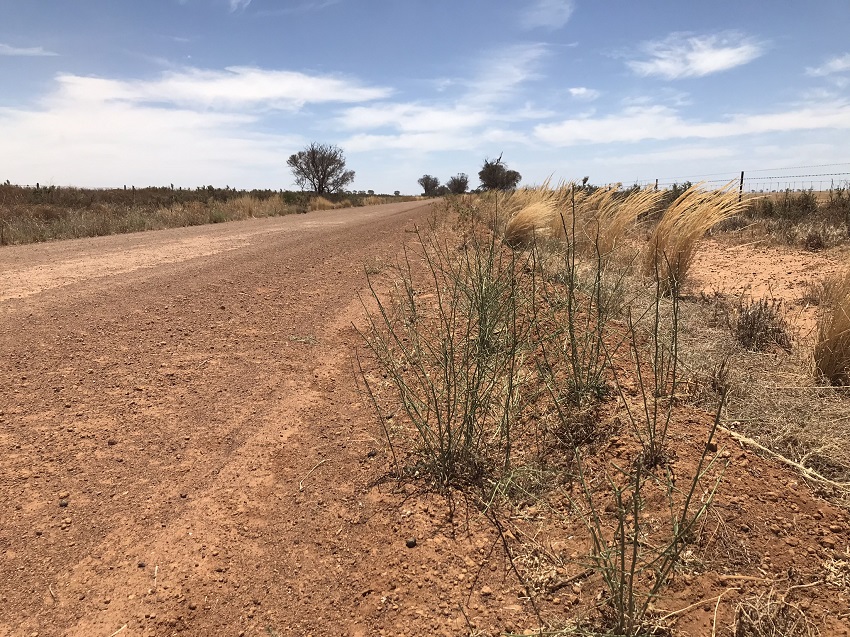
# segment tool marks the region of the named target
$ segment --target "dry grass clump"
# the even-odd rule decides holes
[[[822,310],[818,318],[818,326],[814,353],[815,369],[817,374],[832,385],[850,385],[850,271],[841,276],[828,279],[822,284],[820,303]]]
[[[220,206],[226,213],[228,220],[257,217],[280,216],[293,212],[292,206],[288,206],[282,197],[278,196],[273,196],[265,199],[261,199],[247,195],[225,201]]]
[[[653,276],[657,273],[661,278],[673,284],[682,282],[694,255],[697,241],[714,225],[739,213],[744,209],[747,203],[738,201],[738,193],[731,190],[731,184],[719,190],[704,190],[701,183],[690,187],[673,202],[664,214],[650,238],[650,245],[643,264],[644,273],[649,276]]]
[[[617,191],[612,189],[600,200],[594,220],[596,224],[596,232],[592,236],[599,237],[596,241],[600,254],[607,255],[614,252],[625,235],[628,228],[634,224],[640,216],[656,208],[665,192],[651,189],[636,190],[620,200],[616,197]]]
[[[510,218],[506,225],[504,233],[504,242],[512,248],[529,246],[539,239],[551,237],[552,222],[556,215],[554,201],[550,198],[542,198],[526,205]]]
[[[774,589],[762,595],[741,602],[736,611],[734,631],[734,637],[810,637],[819,633],[812,626],[801,608],[787,600],[788,594],[780,596]]]
[[[309,210],[313,211],[330,210],[336,209],[338,205],[323,197],[319,196],[311,198],[309,205]]]
[[[759,352],[767,350],[772,344],[790,352],[792,345],[791,327],[786,319],[782,302],[775,299],[762,298],[757,300],[748,300],[740,299],[737,307],[735,308],[731,327],[737,340],[746,350]]]
[[[655,208],[663,196],[663,192],[648,190],[638,190],[627,194],[620,190],[620,183],[590,191],[571,182],[565,182],[552,189],[547,182],[539,188],[517,190],[499,204],[499,214],[505,242],[512,247],[524,247],[542,238],[550,238],[560,241],[567,241],[568,234],[581,253],[592,253],[598,251],[602,256],[611,255],[625,235],[628,228],[643,214]],[[574,227],[576,237],[572,236]]]

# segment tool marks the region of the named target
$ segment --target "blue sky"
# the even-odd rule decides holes
[[[0,181],[84,186],[159,185],[295,188],[285,159],[312,141],[340,145],[356,175],[354,190],[418,192],[417,178],[428,172],[444,181],[459,172],[469,173],[473,187],[484,158],[500,156],[523,175],[523,185],[588,176],[594,184],[738,175],[850,172],[850,4],[847,0],[673,2],[621,0],[29,0],[0,0]],[[749,171],[811,165],[825,168],[756,173]]]

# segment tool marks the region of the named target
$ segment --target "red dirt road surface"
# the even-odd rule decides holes
[[[0,334],[2,389],[0,397],[0,635],[173,635],[371,635],[376,624],[400,635],[413,617],[436,628],[457,626],[458,605],[440,604],[438,546],[405,547],[406,538],[417,535],[413,523],[382,490],[367,487],[386,467],[383,448],[372,436],[376,429],[372,412],[356,390],[354,356],[359,337],[351,325],[363,316],[357,292],[365,289],[364,263],[394,259],[412,226],[426,224],[431,206],[418,202],[227,224],[9,248],[0,251]],[[424,609],[408,602],[400,609],[402,573],[413,567],[404,560],[417,560],[419,586],[411,589],[433,600]]]

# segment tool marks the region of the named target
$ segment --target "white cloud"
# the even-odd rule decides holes
[[[821,77],[850,71],[850,53],[835,57],[818,67],[810,67],[806,70],[808,75],[817,77]]]
[[[668,79],[699,77],[727,70],[748,63],[761,56],[765,49],[763,44],[737,32],[730,31],[709,35],[695,35],[687,33],[674,33],[663,40],[645,42],[640,47],[646,58],[627,61],[627,65],[637,74],[643,76],[658,76]]]
[[[389,89],[378,87],[365,87],[355,81],[336,77],[312,75],[291,71],[269,70],[250,67],[229,67],[223,70],[211,70],[188,68],[166,72],[156,80],[118,80],[70,75],[59,75],[60,91],[70,98],[83,101],[123,100],[132,102],[223,109],[261,108],[265,109],[296,110],[308,103],[325,103],[330,102],[353,103],[385,98],[392,94]]]
[[[534,0],[531,4],[523,13],[520,21],[522,26],[526,29],[544,28],[554,30],[562,28],[569,20],[573,13],[575,8],[573,0]]]
[[[396,103],[398,104],[382,104],[348,109],[338,121],[346,129],[356,130],[373,129],[389,127],[405,132],[432,132],[462,130],[478,126],[486,122],[488,116],[486,112],[467,109],[458,106],[452,107],[431,107],[412,104]]]
[[[366,152],[380,150],[403,150],[421,153],[448,150],[471,150],[477,146],[477,140],[467,135],[438,131],[428,131],[387,135],[357,134],[343,141],[341,145],[348,151],[355,152]]]
[[[588,101],[592,101],[596,99],[600,96],[600,92],[597,90],[585,87],[573,87],[569,88],[569,92],[572,97],[579,100]]]
[[[233,12],[243,10],[249,6],[252,0],[229,0],[230,11]]]
[[[599,117],[585,117],[568,119],[558,123],[537,125],[534,131],[537,139],[556,146],[570,146],[582,144],[600,144],[621,142],[634,143],[649,140],[664,140],[694,138],[713,139],[752,134],[824,129],[837,129],[850,130],[850,101],[836,101],[831,103],[803,105],[786,111],[749,115],[736,115],[722,121],[703,121],[683,119],[675,109],[660,105],[627,107],[621,113]]]
[[[10,46],[6,44],[0,43],[0,56],[22,56],[33,57],[56,56],[59,54],[46,50],[42,47],[27,47],[23,48]]]
[[[165,74],[154,80],[122,80],[65,75],[57,76],[55,89],[33,108],[0,108],[0,173],[7,179],[21,183],[41,182],[93,186],[176,183],[189,186],[201,183],[231,184],[237,186],[268,186],[271,175],[280,175],[281,186],[288,186],[289,175],[282,168],[282,160],[307,142],[299,133],[285,135],[266,132],[261,118],[267,109],[294,108],[307,103],[350,102],[388,96],[388,90],[364,87],[355,81],[282,71],[237,68],[220,71],[185,70]]]

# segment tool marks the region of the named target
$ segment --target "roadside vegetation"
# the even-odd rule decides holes
[[[825,282],[820,291],[822,307],[817,338],[807,343],[792,334],[781,304],[761,299],[731,305],[688,292],[689,267],[703,237],[750,215],[757,202],[739,201],[737,191],[688,186],[675,192],[588,186],[585,182],[516,190],[510,188],[447,198],[432,227],[421,229],[393,274],[367,272],[371,294],[364,302],[370,322],[363,334],[370,355],[361,359],[362,381],[383,427],[392,475],[474,503],[498,530],[514,573],[539,622],[530,635],[668,635],[687,613],[709,606],[711,635],[810,635],[817,629],[798,602],[799,591],[828,596],[828,571],[841,556],[824,543],[811,550],[806,583],[756,570],[751,553],[761,530],[741,537],[725,516],[743,475],[734,462],[743,448],[776,459],[837,505],[847,505],[850,488],[850,436],[841,425],[850,413],[845,388],[850,370],[850,294],[846,278]],[[692,606],[662,612],[667,595],[714,572],[744,582]],[[779,369],[795,369],[798,393],[768,380]],[[817,400],[818,428],[804,413]],[[571,592],[568,612],[559,604],[564,590]],[[785,437],[777,436],[776,421],[785,420]]]
[[[24,244],[51,240],[87,237],[225,222],[257,217],[279,216],[310,211],[408,201],[416,198],[362,193],[326,193],[320,197],[311,193],[267,190],[241,191],[229,188],[202,187],[195,189],[156,188],[84,189],[49,186],[24,187],[0,183],[0,245]]]

